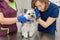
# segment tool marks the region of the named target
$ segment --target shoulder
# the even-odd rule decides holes
[[[60,8],[56,5],[57,4],[52,3],[50,3],[50,9],[55,10]]]
[[[49,8],[48,7],[47,11],[44,12],[44,15],[54,18],[57,18],[59,15],[59,8],[56,4],[52,3],[50,3]],[[46,13],[47,13],[47,14],[46,15]]]
[[[59,8],[56,4],[52,3],[51,2],[48,10],[50,10],[48,12],[50,16],[50,17],[57,18],[59,14]]]
[[[48,12],[51,14],[52,13],[59,12],[59,6],[55,5],[57,4],[52,3],[51,2],[47,11]]]

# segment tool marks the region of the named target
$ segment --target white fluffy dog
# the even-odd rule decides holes
[[[32,37],[34,33],[36,30],[36,23],[35,25],[36,21],[35,18],[36,18],[34,10],[26,10],[24,16],[26,18],[30,20],[30,22],[23,23],[22,31],[22,35],[24,38],[28,38],[28,34],[29,32],[29,37]]]

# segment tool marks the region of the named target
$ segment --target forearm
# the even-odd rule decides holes
[[[16,17],[14,18],[4,18],[0,19],[0,23],[3,24],[12,24],[18,22],[17,18]]]
[[[56,19],[57,18],[48,17],[46,21],[43,21],[41,18],[37,19],[37,20],[42,27],[46,28],[53,24],[54,21],[55,23]]]
[[[40,18],[37,20],[40,25],[45,28],[46,28],[50,25],[45,21],[44,21]]]

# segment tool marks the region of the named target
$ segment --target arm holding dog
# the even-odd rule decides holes
[[[35,9],[36,18],[38,23],[45,28],[46,28],[52,24],[56,19],[57,18],[52,18],[50,17],[46,20],[48,21],[44,21],[40,18],[39,14],[40,16],[40,13],[38,9]]]
[[[0,19],[1,17],[0,22],[2,24],[12,24],[18,22],[25,22],[30,21],[28,20],[22,15],[17,17],[11,18],[6,18],[4,17],[2,12],[0,12]]]

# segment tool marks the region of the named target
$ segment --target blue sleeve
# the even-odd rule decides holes
[[[55,18],[57,18],[59,15],[59,8],[54,8],[50,13],[50,17]]]

